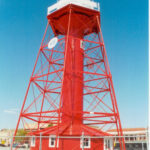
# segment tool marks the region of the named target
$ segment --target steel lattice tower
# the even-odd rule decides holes
[[[119,114],[112,78],[109,66],[104,43],[101,29],[99,5],[92,1],[86,0],[86,5],[78,0],[60,0],[54,6],[49,7],[47,16],[48,22],[44,35],[33,70],[25,96],[16,128],[15,136],[21,121],[24,128],[30,130],[30,135],[38,135],[42,133],[42,135],[70,136],[81,136],[84,131],[84,135],[93,136],[111,136],[107,131],[112,128],[116,128],[119,136],[123,136],[123,134]],[[120,138],[120,149],[125,150],[124,138]],[[53,124],[53,127],[46,128],[44,127],[49,124]],[[31,129],[31,124],[35,126],[33,132],[33,126]],[[99,128],[95,130],[92,126]]]

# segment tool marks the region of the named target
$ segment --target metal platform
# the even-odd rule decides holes
[[[57,10],[69,4],[72,4],[84,7],[91,9],[100,11],[100,4],[91,0],[58,0],[57,3],[56,3],[53,5],[49,7],[48,6],[48,10],[47,15],[48,15]]]

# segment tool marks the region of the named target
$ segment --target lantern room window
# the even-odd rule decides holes
[[[31,139],[31,147],[35,147],[35,137],[34,135]]]
[[[91,148],[91,141],[90,137],[83,137],[85,138],[82,137],[80,141],[80,148]]]
[[[55,135],[51,135],[50,137],[49,135],[49,147],[55,147],[56,141],[56,136]],[[59,139],[57,137],[57,148],[59,144]]]

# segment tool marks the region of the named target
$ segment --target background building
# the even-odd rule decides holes
[[[125,137],[125,140],[126,150],[147,150],[147,135],[148,131],[147,128],[125,128],[124,130],[123,128],[123,133]],[[119,143],[118,138],[115,138],[114,141],[114,146],[116,150],[118,149],[119,150]],[[117,135],[116,129],[111,129],[113,130],[109,130],[109,134],[110,133],[114,135]]]
[[[15,130],[7,129],[1,129],[0,132],[0,145],[5,145],[6,146],[10,145],[10,137],[13,135],[14,131]]]

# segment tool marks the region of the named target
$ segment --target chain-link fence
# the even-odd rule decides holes
[[[14,137],[10,136],[0,136],[0,150],[42,150],[55,149],[59,150],[63,149],[78,150],[104,150],[120,150],[119,138],[124,138],[126,149],[127,150],[148,150],[147,147],[147,136],[145,135],[129,136],[125,136],[121,137],[117,136],[99,137],[101,136],[94,137],[88,136],[81,135],[83,136],[56,136],[54,135],[44,136],[40,135],[42,136],[18,136]]]

